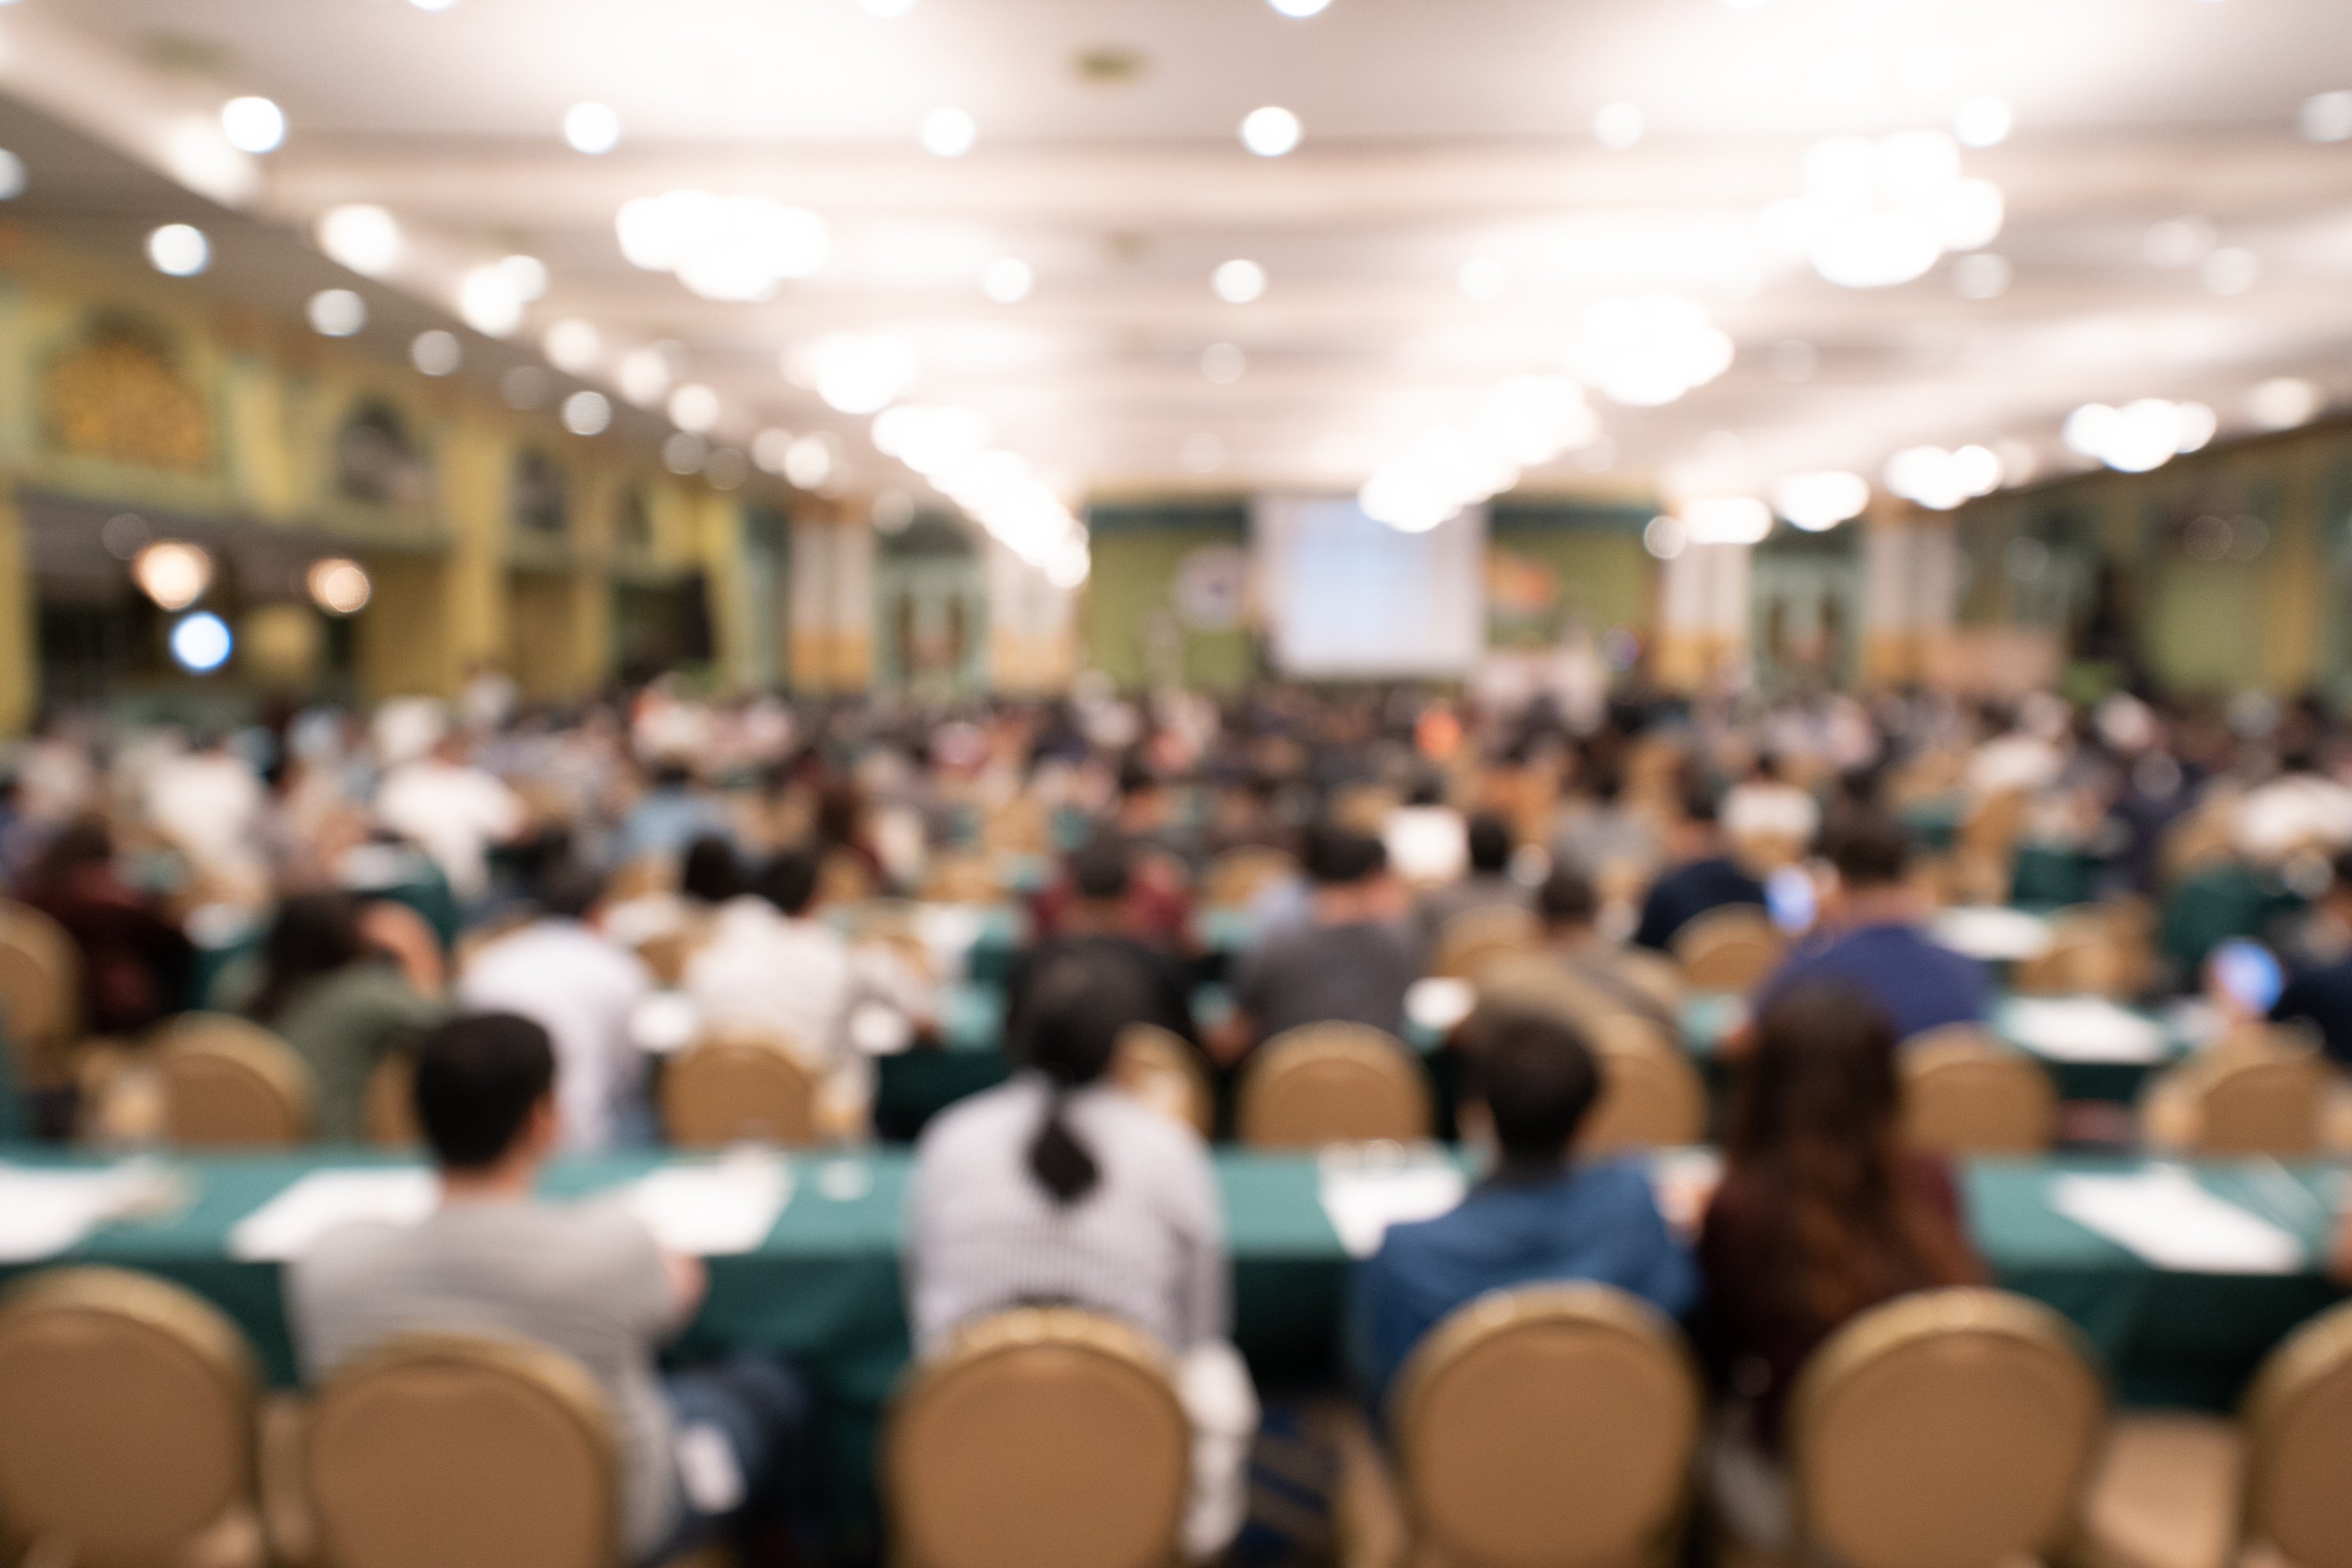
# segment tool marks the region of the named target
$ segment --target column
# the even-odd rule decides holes
[[[508,604],[508,533],[510,509],[513,453],[502,432],[467,419],[446,426],[442,470],[442,509],[451,542],[445,576],[446,695],[454,695],[469,671],[483,664],[506,668],[510,663]]]
[[[981,541],[989,616],[988,681],[992,690],[1012,693],[1034,693],[1059,690],[1070,680],[1076,666],[1076,593],[1055,585],[1043,572],[991,537]]]
[[[0,483],[0,735],[16,735],[26,729],[35,718],[38,702],[38,677],[34,585],[31,580],[20,517],[12,484]]]
[[[1874,513],[1864,522],[1863,677],[1865,684],[1879,685],[1933,677],[1945,669],[1951,654],[1958,586],[1958,557],[1955,520],[1950,515],[1907,511]]]
[[[862,690],[872,682],[874,667],[875,554],[873,531],[862,519],[837,512],[810,512],[793,517],[790,535],[790,676],[795,689],[804,692],[835,693]]]
[[[1654,666],[1657,680],[1668,687],[1686,691],[1728,683],[1744,685],[1748,672],[1751,546],[1734,544],[1691,544],[1664,564],[1661,585],[1660,632]]]

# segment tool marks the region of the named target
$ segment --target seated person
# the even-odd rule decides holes
[[[366,1135],[365,1102],[370,1077],[387,1057],[412,1045],[447,1015],[441,999],[421,994],[389,956],[369,939],[362,901],[346,892],[300,894],[285,901],[263,940],[263,977],[246,1011],[277,1033],[301,1057],[312,1074],[314,1132],[324,1142],[358,1143]]]
[[[1328,826],[1311,835],[1305,869],[1313,884],[1311,917],[1306,925],[1283,929],[1240,958],[1233,987],[1235,1014],[1215,1041],[1221,1060],[1234,1061],[1257,1043],[1292,1028],[1325,1021],[1360,1022],[1397,1035],[1404,1026],[1404,998],[1418,970],[1400,925],[1405,904],[1402,890],[1389,872],[1385,850],[1377,837]]]
[[[784,1364],[753,1359],[664,1378],[655,1367],[658,1345],[695,1316],[706,1288],[702,1263],[664,1252],[642,1223],[617,1203],[548,1204],[532,1197],[541,1170],[560,1141],[553,1048],[541,1027],[511,1014],[457,1018],[435,1031],[418,1051],[415,1105],[441,1182],[439,1207],[410,1227],[360,1221],[332,1231],[289,1268],[288,1310],[306,1376],[320,1380],[375,1345],[407,1333],[451,1332],[520,1337],[570,1355],[598,1384],[613,1418],[621,1474],[623,1545],[629,1563],[652,1563],[715,1541],[727,1527],[771,1529],[789,1514],[807,1413],[802,1381]],[[690,1444],[695,1462],[682,1470],[677,1455]]]
[[[2352,1066],[2352,852],[2336,858],[2332,880],[2314,915],[2308,946],[2317,961],[2295,967],[2269,1014],[2273,1022],[2306,1022],[2317,1030],[2325,1054],[2339,1068]]]
[[[1645,899],[1633,941],[1638,946],[1660,951],[1668,951],[1677,933],[1692,920],[1718,907],[1735,904],[1766,905],[1765,886],[1728,855],[1717,822],[1717,807],[1714,795],[1694,781],[1685,789],[1682,804],[1683,821],[1676,832],[1676,865],[1654,883]]]
[[[1598,1065],[1580,1031],[1561,1018],[1533,1012],[1498,1014],[1485,1019],[1471,1054],[1474,1094],[1491,1123],[1499,1157],[1494,1170],[1450,1215],[1390,1228],[1378,1253],[1356,1270],[1351,1284],[1348,1339],[1354,1372],[1377,1409],[1417,1343],[1452,1312],[1488,1291],[1543,1282],[1585,1281],[1622,1288],[1677,1318],[1694,1304],[1697,1279],[1689,1255],[1660,1214],[1644,1163],[1633,1159],[1588,1164],[1574,1156],[1574,1138],[1601,1090]]]
[[[1194,1428],[1193,1491],[1183,1534],[1188,1557],[1199,1561],[1223,1549],[1239,1530],[1246,1499],[1246,1457],[1259,1415],[1247,1374],[1230,1343],[1231,1299],[1220,1195],[1205,1145],[1189,1127],[1106,1084],[1118,1032],[1136,1019],[1142,998],[1125,986],[1060,969],[1040,978],[1022,1070],[1011,1082],[962,1102],[933,1121],[920,1138],[909,1197],[906,1270],[908,1312],[919,1354],[937,1354],[962,1324],[1037,1303],[1070,1305],[1119,1319],[1157,1337],[1179,1361],[1179,1391]]]
[[[1065,911],[1059,933],[1046,937],[1015,957],[1007,978],[1007,1037],[1016,1055],[1034,1012],[1038,980],[1046,974],[1072,965],[1097,976],[1114,977],[1143,999],[1135,1019],[1166,1029],[1189,1041],[1196,1039],[1190,998],[1190,967],[1167,949],[1134,935],[1129,908],[1131,846],[1120,838],[1105,833],[1070,859],[1070,880],[1077,898]]]
[[[1197,839],[1175,823],[1166,785],[1141,759],[1130,758],[1121,768],[1118,779],[1118,800],[1115,816],[1098,829],[1098,836],[1117,840],[1128,849],[1127,925],[1131,934],[1177,951],[1190,940],[1192,914],[1191,885],[1197,856]],[[1031,902],[1034,927],[1043,936],[1057,936],[1083,893],[1066,877],[1041,891]]]
[[[1824,901],[1822,925],[1763,987],[1763,1006],[1802,981],[1837,979],[1865,994],[1891,1020],[1900,1040],[1945,1025],[1984,1022],[1991,1001],[1991,982],[1982,964],[1932,942],[1922,928],[1929,908],[1924,894],[1911,882],[1912,847],[1907,832],[1892,819],[1866,812],[1849,820],[1833,837],[1829,849],[1837,885]]]
[[[1498,961],[1479,980],[1479,998],[1484,1006],[1549,1008],[1576,1018],[1630,1013],[1658,1026],[1669,1042],[1680,1040],[1681,985],[1675,966],[1653,952],[1617,946],[1598,931],[1599,898],[1590,881],[1573,868],[1559,867],[1549,874],[1537,897],[1545,934],[1541,952]]]
[[[1511,878],[1508,872],[1514,848],[1509,826],[1499,816],[1482,814],[1470,819],[1466,831],[1468,873],[1458,880],[1429,890],[1419,897],[1413,912],[1417,953],[1425,970],[1447,926],[1455,917],[1477,909],[1493,907],[1527,908],[1529,903],[1528,890]]]
[[[1697,1321],[1701,1351],[1718,1390],[1734,1401],[1729,1462],[1719,1468],[1721,1500],[1736,1528],[1757,1546],[1772,1546],[1786,1535],[1785,1505],[1767,1459],[1780,1448],[1781,1411],[1789,1390],[1811,1352],[1851,1317],[1908,1291],[1979,1282],[1985,1273],[1965,1239],[1958,1192],[1946,1166],[1902,1148],[1898,1128],[1898,1082],[1893,1027],[1867,996],[1851,987],[1819,981],[1789,987],[1766,1007],[1754,1055],[1743,1064],[1727,1142],[1725,1173],[1706,1213],[1698,1247],[1706,1300]]]

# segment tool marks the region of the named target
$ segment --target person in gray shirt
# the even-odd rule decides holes
[[[600,1386],[613,1418],[620,1458],[624,1546],[630,1562],[652,1563],[714,1541],[731,1527],[752,1562],[793,1524],[808,1403],[800,1377],[784,1364],[752,1358],[664,1380],[656,1370],[656,1348],[696,1314],[707,1284],[701,1262],[664,1251],[642,1222],[615,1203],[549,1204],[532,1196],[540,1172],[561,1141],[552,1046],[541,1025],[511,1014],[482,1014],[451,1020],[425,1040],[415,1070],[415,1104],[437,1169],[442,1200],[421,1224],[352,1223],[331,1232],[289,1270],[289,1313],[305,1376],[317,1381],[379,1343],[409,1332],[461,1332],[522,1339],[564,1353]]]
[[[1305,866],[1314,884],[1311,919],[1305,926],[1285,929],[1242,956],[1233,980],[1234,1014],[1212,1040],[1213,1051],[1223,1063],[1234,1063],[1257,1044],[1293,1027],[1334,1020],[1361,1023],[1400,1035],[1404,1026],[1404,998],[1420,968],[1403,930],[1406,904],[1403,891],[1391,874],[1381,841],[1367,834],[1327,826],[1310,836]]]

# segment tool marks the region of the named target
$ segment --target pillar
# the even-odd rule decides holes
[[[511,666],[508,607],[508,541],[511,497],[513,452],[509,444],[496,428],[463,420],[446,428],[442,469],[442,508],[451,540],[445,574],[446,648],[450,680],[445,695],[454,695],[468,671],[486,665],[506,668]]]
[[[1874,512],[1864,521],[1862,676],[1866,685],[1883,685],[1932,678],[1945,668],[1952,646],[1959,580],[1956,522],[1950,515],[1907,510]]]
[[[1061,689],[1076,671],[1076,594],[1053,584],[1043,572],[991,537],[981,541],[989,614],[988,681],[992,690],[1014,693],[1035,693]]]
[[[0,483],[0,735],[15,735],[27,728],[36,716],[38,702],[37,647],[34,586],[31,580],[21,523],[13,486]]]
[[[839,514],[813,512],[793,517],[790,534],[790,674],[793,685],[802,692],[835,693],[862,690],[871,683],[874,670],[875,549],[873,530],[861,519]]]
[[[1694,543],[1665,562],[1661,576],[1660,631],[1654,664],[1656,679],[1668,687],[1686,691],[1726,683],[1744,683],[1747,675],[1752,546]]]

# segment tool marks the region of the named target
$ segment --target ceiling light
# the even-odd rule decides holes
[[[603,356],[603,343],[600,332],[591,322],[576,318],[565,318],[550,324],[541,343],[547,358],[560,370],[573,375],[585,375],[595,370]]]
[[[310,298],[306,308],[307,319],[316,331],[328,337],[345,338],[354,336],[365,327],[368,316],[365,300],[353,291],[337,288],[320,291]]]
[[[601,102],[584,101],[573,105],[565,113],[562,123],[563,139],[572,149],[583,154],[599,155],[611,152],[618,145],[622,133],[621,119],[614,109]]]
[[[2175,455],[2199,450],[2210,440],[2218,424],[2212,411],[2201,403],[2141,399],[2117,408],[2097,403],[2084,405],[2070,414],[2063,428],[2063,439],[2073,451],[2122,472],[2148,472],[2163,465]]]
[[[220,110],[221,129],[229,144],[244,153],[264,155],[278,149],[285,139],[287,124],[283,112],[275,102],[265,97],[243,96],[230,99]]]
[[[991,423],[977,411],[959,406],[899,405],[886,410],[874,420],[871,434],[877,448],[919,474],[936,477],[961,466],[988,449],[995,435]]]
[[[1286,16],[1296,18],[1305,18],[1318,15],[1328,8],[1332,0],[1268,0],[1274,10]]]
[[[955,107],[943,107],[931,111],[923,120],[920,130],[920,142],[924,149],[937,156],[951,158],[962,156],[973,148],[977,135],[976,122],[969,112]]]
[[[680,428],[695,434],[707,434],[719,424],[722,412],[720,400],[713,389],[701,383],[688,383],[677,388],[668,399],[667,411],[671,421]]]
[[[1574,363],[1589,382],[1620,403],[1646,407],[1662,406],[1719,377],[1732,363],[1735,349],[1731,338],[1714,325],[1704,306],[1692,299],[1672,295],[1600,300],[1588,309]]]
[[[604,394],[593,390],[580,390],[566,398],[561,409],[562,421],[567,430],[575,435],[591,437],[603,434],[611,425],[613,413],[611,402]]]
[[[164,540],[147,545],[137,553],[131,564],[131,577],[141,591],[163,611],[180,612],[201,599],[213,581],[215,568],[211,555],[200,546],[177,540]]]
[[[831,434],[820,432],[793,440],[786,451],[782,466],[784,478],[794,486],[805,490],[821,490],[833,480],[839,467],[838,442]]]
[[[1750,545],[1759,543],[1770,534],[1773,521],[1773,510],[1759,498],[1744,496],[1722,496],[1694,498],[1685,502],[1677,509],[1690,544]]]
[[[1029,264],[1016,257],[1001,256],[989,263],[982,275],[982,290],[989,298],[1000,304],[1014,304],[1025,299],[1034,289],[1034,271]]]
[[[1972,444],[1951,451],[1930,445],[1915,446],[1896,453],[1889,461],[1884,476],[1889,492],[1933,510],[1951,510],[1969,499],[1990,494],[2000,486],[2003,475],[2000,458],[1988,447]]]
[[[551,283],[548,267],[537,257],[523,254],[512,254],[504,257],[498,265],[518,298],[526,303],[534,302],[544,297]]]
[[[305,574],[305,587],[311,600],[323,611],[338,616],[349,616],[364,608],[372,597],[372,582],[365,570],[356,561],[343,558],[326,558],[313,563]]]
[[[186,224],[172,224],[160,226],[148,235],[145,249],[151,264],[159,271],[173,277],[192,277],[203,273],[208,266],[211,255],[209,242],[202,231]]]
[[[1988,148],[2004,141],[2013,130],[2013,110],[2006,100],[1997,97],[1979,97],[1963,103],[1954,117],[1953,132],[1962,144],[1973,148]]]
[[[673,374],[667,356],[656,347],[635,350],[623,357],[616,369],[617,386],[625,399],[639,407],[650,407],[661,401],[667,392]]]
[[[1782,244],[1809,256],[1820,276],[1841,286],[1857,288],[1892,287],[1924,276],[1943,254],[1979,249],[1999,235],[2005,218],[2005,201],[1999,186],[1961,173],[1958,146],[1940,131],[1909,131],[1876,139],[1844,135],[1816,143],[1806,155],[1806,195],[1775,204],[1767,212],[1767,224]]]
[[[1459,286],[1465,298],[1483,302],[1499,298],[1507,287],[1507,273],[1502,263],[1489,256],[1477,256],[1464,263],[1459,273]]]
[[[1268,283],[1266,270],[1256,261],[1238,258],[1221,263],[1213,275],[1213,289],[1221,299],[1233,304],[1248,304],[1263,297]]]
[[[1240,128],[1241,140],[1249,152],[1261,157],[1271,158],[1282,156],[1296,149],[1302,140],[1303,131],[1299,118],[1289,110],[1276,106],[1265,106],[1252,111],[1243,121]]]
[[[915,350],[905,339],[887,334],[831,333],[787,355],[786,375],[813,388],[828,406],[845,413],[865,415],[877,413],[898,399],[917,377]]]
[[[1208,346],[1201,354],[1200,366],[1203,378],[1214,384],[1226,385],[1239,382],[1246,372],[1246,355],[1238,346],[1226,342],[1218,342]]]
[[[1517,484],[1520,470],[1499,443],[1483,432],[1439,426],[1424,432],[1405,447],[1383,460],[1359,491],[1358,504],[1367,516],[1402,532],[1419,533],[1434,529],[1472,505],[1481,503]]]
[[[27,172],[22,159],[11,152],[0,149],[0,200],[12,200],[23,194],[27,185]]]
[[[1862,475],[1843,471],[1827,471],[1785,476],[1770,486],[1773,509],[1797,528],[1807,532],[1822,532],[1861,515],[1870,502],[1870,484]]]
[[[2283,376],[2263,382],[2254,389],[2249,399],[2249,410],[2255,423],[2266,430],[2284,430],[2307,423],[2321,412],[2326,400],[2323,389],[2306,379]]]
[[[446,377],[459,369],[463,361],[463,346],[455,334],[442,329],[432,329],[420,333],[411,341],[410,353],[411,362],[420,373],[433,378]]]
[[[488,337],[502,338],[510,335],[521,325],[525,306],[508,270],[501,264],[488,264],[470,268],[461,279],[457,302],[458,316],[469,326]]]
[[[1663,560],[1671,560],[1682,555],[1689,543],[1688,528],[1678,517],[1662,514],[1653,517],[1643,529],[1643,541],[1646,551],[1654,558]]]
[[[353,271],[371,277],[387,277],[399,264],[404,250],[404,235],[396,220],[384,207],[356,203],[332,208],[321,216],[315,229],[319,245],[331,258]]]
[[[2315,142],[2339,142],[2352,140],[2352,90],[2335,90],[2317,94],[2305,101],[2299,112],[2298,121],[2302,135]]]
[[[616,234],[625,256],[641,269],[672,272],[691,291],[705,298],[724,302],[760,302],[771,298],[780,281],[807,277],[822,267],[829,247],[828,227],[817,214],[760,195],[722,196],[703,190],[681,189],[625,203],[615,216]]]
[[[174,625],[169,636],[169,647],[173,658],[184,669],[194,674],[208,674],[225,665],[234,650],[234,639],[226,623],[218,616],[207,612],[186,616]]]
[[[1524,374],[1507,379],[1491,392],[1479,416],[1478,429],[1517,466],[1531,467],[1548,464],[1564,452],[1586,446],[1600,435],[1599,423],[1579,384],[1569,376]]]
[[[1621,102],[1606,105],[1597,111],[1593,122],[1595,138],[1605,147],[1613,150],[1623,150],[1635,144],[1645,132],[1645,120],[1642,111],[1634,105]]]

